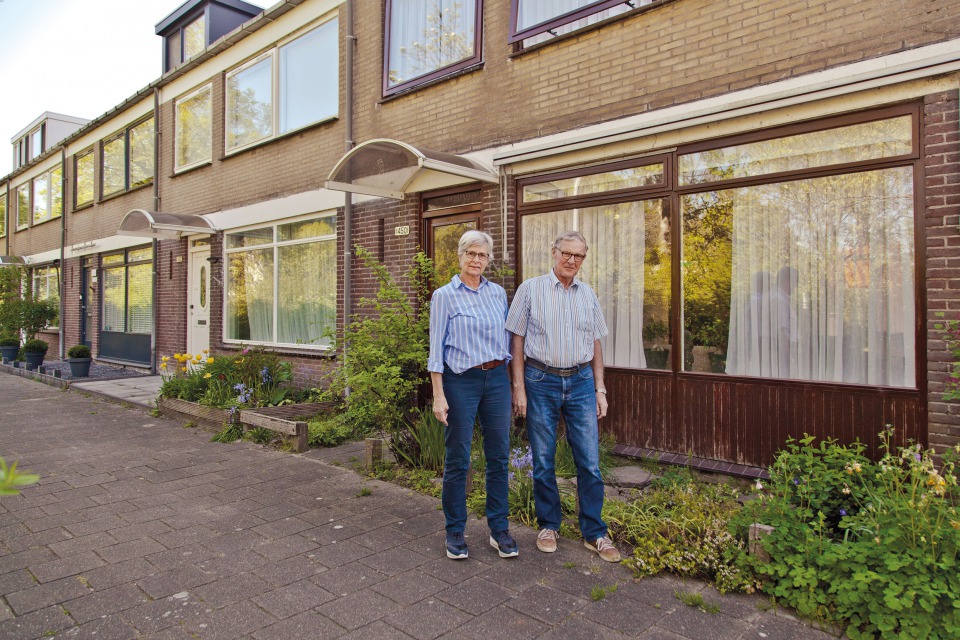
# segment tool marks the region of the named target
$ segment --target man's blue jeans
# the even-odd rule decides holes
[[[444,431],[446,448],[442,492],[442,500],[447,532],[464,532],[467,520],[466,497],[466,476],[469,465],[474,424],[479,414],[486,462],[486,514],[490,531],[508,530],[508,465],[512,405],[507,363],[493,369],[485,370],[471,368],[457,375],[446,366],[443,375],[443,389],[449,405],[448,424]]]
[[[604,494],[604,485],[599,469],[599,443],[595,388],[592,369],[588,367],[567,378],[544,372],[526,364],[524,373],[527,402],[527,429],[533,455],[534,496],[539,527],[559,530],[562,518],[560,500],[555,471],[555,462],[558,424],[561,414],[565,420],[567,440],[571,447],[578,474],[577,486],[580,506],[579,525],[584,539],[591,540],[607,535],[607,527],[601,516]]]

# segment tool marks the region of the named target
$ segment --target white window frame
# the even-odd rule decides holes
[[[279,248],[293,245],[337,241],[337,229],[338,213],[334,210],[326,210],[275,221],[269,224],[258,224],[230,229],[223,232],[224,278],[222,309],[222,341],[226,344],[249,345],[259,345],[271,347],[305,349],[320,351],[329,351],[333,349],[333,345],[314,345],[306,343],[282,343],[276,341],[279,322],[278,306],[279,294]],[[228,338],[229,311],[228,296],[231,284],[229,277],[229,256],[233,254],[272,248],[274,254],[272,325],[273,341],[244,340]],[[317,236],[305,239],[278,241],[278,227],[293,223],[324,218],[334,218],[334,233],[326,236]],[[273,232],[273,240],[259,245],[227,249],[227,239],[228,235],[245,231],[272,228]],[[339,275],[334,286],[339,293]]]
[[[59,164],[33,178],[30,182],[31,187],[29,191],[30,195],[30,225],[34,226],[61,217],[63,213],[63,200],[62,165]],[[46,201],[46,214],[41,218],[36,218],[36,213],[34,195],[34,184],[37,179],[45,176],[48,183]],[[53,208],[55,188],[60,190],[60,208],[59,212],[54,213]],[[54,175],[59,168],[62,178],[55,183]]]
[[[271,83],[271,133],[248,143],[231,147],[229,145],[229,127],[231,102],[229,92],[225,89],[224,134],[224,143],[225,155],[231,155],[273,139],[339,118],[339,89],[340,75],[339,30],[338,17],[333,17],[279,42],[274,47],[232,69],[226,73],[225,87],[234,76],[270,57]],[[288,130],[281,130],[281,93],[280,80],[281,50],[320,29],[332,27],[334,30],[337,43],[337,58],[332,62],[337,71],[337,79],[334,88],[337,98],[335,111],[328,115],[321,115],[318,119]],[[326,59],[323,64],[330,64]]]
[[[213,83],[209,82],[188,93],[181,96],[174,101],[174,126],[175,130],[174,141],[174,161],[175,173],[182,172],[200,166],[211,163],[213,151],[212,139],[213,131]],[[209,154],[205,157],[187,164],[179,165],[179,150],[183,128],[180,123],[178,110],[181,103],[191,100],[205,92],[210,92],[210,125],[208,133],[210,137]]]
[[[31,293],[34,300],[46,300],[51,298],[51,292],[59,307],[60,297],[60,272],[59,267],[53,264],[32,267],[30,271],[30,279]],[[58,315],[57,322],[46,326],[44,330],[57,330],[59,327],[59,313]],[[38,290],[38,282],[42,281],[45,285],[45,295],[40,296]],[[43,275],[37,274],[44,271]],[[55,285],[51,288],[51,282]]]

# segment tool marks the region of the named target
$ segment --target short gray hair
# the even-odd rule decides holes
[[[578,241],[583,243],[586,251],[589,249],[586,241],[583,235],[581,235],[578,231],[570,230],[562,233],[557,237],[553,245],[554,248],[559,250],[561,243],[565,241]]]
[[[493,239],[489,234],[476,230],[469,230],[460,237],[457,253],[459,258],[465,253],[469,247],[478,244],[482,244],[486,245],[489,258],[493,260]]]

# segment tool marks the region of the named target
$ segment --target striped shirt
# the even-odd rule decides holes
[[[594,341],[607,335],[608,331],[597,297],[589,285],[575,278],[569,288],[565,288],[552,270],[547,274],[524,281],[519,287],[510,308],[506,323],[506,329],[517,335],[525,337],[524,354],[549,366],[566,368],[592,361],[594,356]]]
[[[506,293],[502,287],[481,277],[479,288],[475,290],[465,285],[456,274],[448,284],[436,290],[431,298],[430,319],[430,348],[428,360],[428,371],[442,373],[445,363],[456,373],[460,373],[472,367],[494,360],[510,360],[509,336],[504,327],[504,321],[508,310]]]

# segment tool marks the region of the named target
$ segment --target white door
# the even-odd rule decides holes
[[[188,306],[188,329],[187,352],[193,354],[199,353],[205,349],[209,349],[210,343],[209,323],[210,319],[210,274],[211,264],[208,260],[210,253],[209,246],[204,250],[190,252],[190,284]]]

